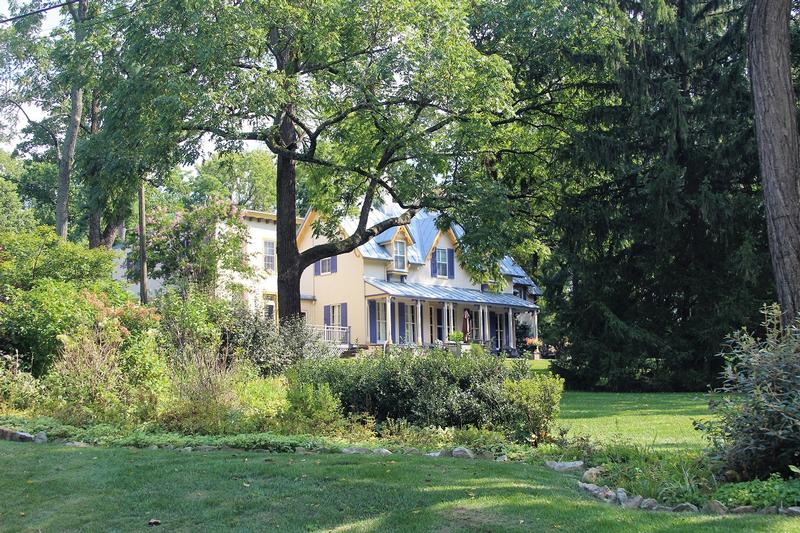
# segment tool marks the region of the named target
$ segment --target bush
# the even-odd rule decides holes
[[[0,353],[0,405],[17,410],[26,410],[32,408],[41,397],[41,388],[38,380],[29,373],[22,370],[19,357]]]
[[[317,331],[308,326],[302,318],[292,318],[282,321],[279,328],[261,309],[252,310],[245,305],[237,305],[232,315],[232,320],[222,328],[223,342],[226,350],[235,354],[239,357],[246,357],[260,369],[263,375],[273,375],[281,373],[298,361],[304,358],[330,358],[338,356],[338,352],[333,345],[324,341]]]
[[[93,327],[78,330],[74,337],[61,336],[64,346],[61,355],[44,379],[44,387],[46,391],[45,407],[53,416],[71,424],[82,425],[101,423],[112,423],[123,424],[151,419],[155,414],[159,390],[163,380],[162,366],[150,360],[157,356],[152,352],[148,352],[147,343],[136,344],[127,352],[123,351],[123,331],[116,320],[108,320]]]
[[[344,424],[344,418],[342,412],[341,402],[332,392],[330,386],[326,383],[316,384],[300,382],[295,374],[290,373],[287,394],[288,408],[283,417],[283,429],[289,433],[307,433],[324,434],[334,432]]]
[[[380,422],[389,419],[404,419],[419,426],[465,426],[488,427],[497,419],[497,410],[503,398],[503,384],[505,373],[501,361],[491,357],[458,357],[445,350],[431,350],[421,357],[406,349],[384,354],[375,354],[351,360],[335,359],[302,361],[298,366],[299,379],[305,383],[328,384],[341,401],[347,413],[368,413]]]
[[[552,426],[559,413],[561,396],[563,391],[564,379],[547,373],[546,375],[537,375],[517,381],[506,380],[504,386],[507,402],[504,409],[505,419],[505,424],[515,440],[526,441],[534,445],[549,439]]]
[[[83,245],[69,242],[57,236],[52,228],[42,226],[31,232],[0,232],[0,298],[11,288],[30,290],[36,283],[46,279],[73,283],[80,287],[111,279],[113,264],[114,252],[104,248],[91,249]]]
[[[720,486],[713,497],[730,507],[749,505],[759,508],[763,508],[771,506],[788,507],[800,504],[800,479],[784,480],[779,474],[772,474],[768,479],[737,483],[731,483]]]
[[[787,329],[780,328],[778,308],[774,307],[765,311],[765,323],[766,337],[760,341],[744,331],[734,335],[729,352],[725,354],[728,363],[723,375],[725,384],[718,390],[722,398],[711,402],[711,410],[717,415],[718,420],[697,425],[711,438],[718,456],[728,468],[738,473],[743,479],[764,478],[773,472],[788,476],[790,465],[800,464],[800,359],[800,321]]]

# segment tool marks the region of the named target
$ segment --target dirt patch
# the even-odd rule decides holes
[[[457,507],[440,512],[441,516],[448,522],[435,530],[439,533],[448,533],[465,529],[475,531],[496,532],[498,527],[507,527],[516,523],[504,517],[478,508]]]

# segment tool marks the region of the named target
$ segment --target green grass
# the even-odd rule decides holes
[[[607,441],[619,437],[626,441],[649,445],[661,449],[699,449],[707,444],[701,433],[693,428],[693,420],[710,418],[707,396],[699,393],[596,393],[567,391],[562,397],[559,426],[570,428],[571,433],[593,436],[596,440]]]
[[[719,517],[624,510],[595,502],[577,492],[574,477],[525,464],[402,456],[389,457],[329,455],[260,454],[247,452],[188,453],[119,448],[76,449],[55,445],[37,445],[0,442],[0,528],[4,531],[144,531],[149,518],[161,519],[161,531],[442,531],[514,531],[671,532],[800,531],[800,521],[778,516]]]

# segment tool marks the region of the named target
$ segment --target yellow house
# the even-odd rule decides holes
[[[514,351],[517,345],[514,325],[518,320],[530,324],[533,337],[538,337],[537,308],[533,300],[542,293],[537,286],[511,258],[507,257],[499,264],[505,283],[500,293],[474,283],[458,259],[458,240],[462,230],[457,227],[442,231],[436,228],[436,214],[424,210],[417,213],[408,225],[392,228],[351,252],[320,261],[303,272],[301,282],[302,311],[310,323],[321,327],[327,337],[341,344],[380,346],[389,344],[429,345],[448,341],[452,332],[463,331],[470,342],[481,342],[491,349]],[[315,236],[311,226],[318,215],[311,211],[298,229],[298,246],[301,251],[326,241],[325,237]],[[370,211],[370,225],[400,213],[402,208],[390,203]],[[356,218],[345,218],[340,227],[342,235],[350,235],[356,228]]]

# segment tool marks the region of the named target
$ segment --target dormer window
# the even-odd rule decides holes
[[[447,249],[437,248],[435,251],[435,255],[434,259],[437,263],[436,274],[438,277],[442,277],[446,278],[449,277],[448,266],[448,254]]]
[[[394,270],[398,270],[403,271],[407,270],[407,258],[406,253],[407,249],[406,244],[404,241],[399,240],[394,242]]]

